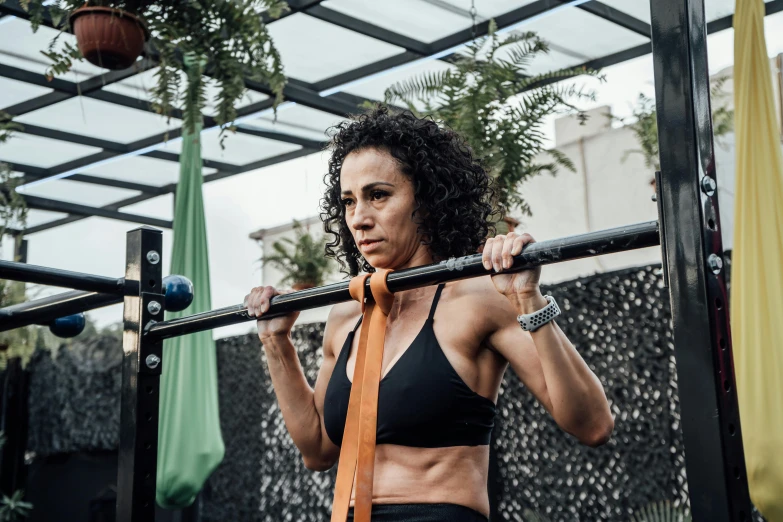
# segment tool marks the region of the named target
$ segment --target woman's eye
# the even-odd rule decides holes
[[[388,195],[386,192],[382,191],[373,191],[371,194],[371,198],[374,199],[379,199]]]
[[[341,202],[343,206],[347,206],[351,204],[352,202],[352,200],[350,199],[342,199]]]

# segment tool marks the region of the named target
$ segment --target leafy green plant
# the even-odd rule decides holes
[[[631,516],[630,522],[691,522],[692,519],[690,514],[686,509],[676,506],[669,501],[661,501],[646,506],[634,512]]]
[[[16,490],[10,497],[5,495],[0,500],[0,522],[15,522],[27,517],[28,517],[33,506],[31,503],[23,501],[24,494],[23,490]]]
[[[640,154],[644,159],[646,167],[656,171],[660,170],[656,101],[640,93],[629,122],[627,119],[614,118],[626,125],[635,135],[639,148],[627,150],[623,157],[623,162],[632,154]],[[724,101],[727,95],[723,89],[726,77],[712,82],[711,88],[713,135],[716,139],[724,136],[733,130],[734,111],[727,108]]]
[[[38,331],[36,327],[30,326],[0,332],[0,370],[4,369],[10,359],[17,357],[21,358],[22,364],[26,365],[35,349]],[[21,303],[26,301],[25,283],[5,280],[0,280],[0,308]]]
[[[581,75],[600,77],[597,71],[582,68],[566,69],[543,74],[530,74],[528,70],[534,60],[549,52],[548,45],[533,32],[513,33],[503,38],[498,37],[496,23],[491,20],[488,34],[468,44],[466,54],[457,54],[452,63],[454,67],[445,71],[427,73],[392,86],[385,93],[385,103],[400,102],[419,116],[429,116],[459,132],[483,161],[496,182],[497,198],[496,204],[504,215],[516,210],[530,216],[530,208],[519,191],[521,184],[531,177],[544,172],[555,175],[561,168],[574,171],[575,167],[569,158],[557,150],[547,150],[542,126],[546,118],[554,114],[573,112],[585,117],[577,104],[594,99],[594,92],[575,84],[554,83]]]
[[[23,517],[28,517],[33,504],[23,501],[24,493],[22,490],[16,490],[10,497],[4,494],[0,500],[0,522],[15,522],[19,520]],[[6,441],[4,432],[0,431],[0,448],[2,448]]]
[[[34,31],[42,24],[48,12],[55,27],[61,31],[43,52],[52,62],[46,74],[51,77],[68,72],[75,62],[83,59],[78,49],[70,43],[60,40],[63,31],[72,32],[68,18],[73,11],[84,6],[100,6],[116,8],[137,15],[146,25],[150,34],[147,56],[157,60],[156,85],[150,94],[153,107],[161,114],[171,116],[173,108],[181,104],[185,130],[193,132],[206,103],[204,75],[188,75],[184,57],[191,56],[206,62],[205,74],[213,79],[217,87],[215,120],[221,127],[221,144],[226,130],[233,130],[231,124],[237,117],[236,104],[245,93],[245,78],[267,84],[274,95],[274,106],[281,102],[285,79],[281,58],[260,15],[263,10],[275,19],[288,7],[284,0],[185,0],[173,2],[157,2],[150,0],[59,0],[45,7],[46,0],[21,0],[21,5],[30,15],[31,24]]]
[[[329,259],[325,257],[323,240],[316,238],[306,231],[298,221],[294,221],[295,240],[284,238],[273,243],[272,247],[274,253],[262,258],[263,262],[277,267],[286,274],[281,283],[318,286],[324,284],[325,276],[329,273],[331,266]]]

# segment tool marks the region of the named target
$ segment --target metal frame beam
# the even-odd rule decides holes
[[[668,276],[686,471],[693,520],[697,522],[730,522],[751,520],[751,512],[734,375],[726,283],[723,271],[723,249],[720,225],[712,130],[704,0],[656,0],[651,2],[653,51],[661,171],[659,192],[663,253]]]
[[[141,215],[128,213],[107,209],[82,205],[35,196],[26,194],[22,194],[28,208],[55,212],[59,212],[90,217],[94,216],[117,220],[149,225],[161,228],[171,229],[173,225],[172,221],[165,220]]]
[[[247,164],[237,171],[225,172],[220,171],[204,176],[203,183],[207,183],[280,163],[318,152],[317,149],[302,148],[298,150]],[[99,210],[117,210],[123,207],[149,200],[162,195],[170,194],[176,191],[177,184],[173,183],[156,188],[155,193],[145,193],[100,207]],[[85,219],[91,216],[79,215],[69,215],[69,216],[38,225],[25,230],[24,234],[26,236]]]

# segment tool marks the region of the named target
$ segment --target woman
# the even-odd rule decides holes
[[[490,510],[487,489],[490,438],[498,393],[505,369],[510,366],[562,429],[589,446],[605,444],[614,426],[602,385],[554,321],[539,317],[535,331],[525,331],[519,326],[550,303],[539,290],[540,267],[512,274],[502,273],[525,245],[534,241],[530,235],[512,233],[487,239],[482,251],[484,266],[496,272],[490,277],[474,278],[396,293],[387,324],[378,409],[378,422],[373,489],[372,521],[486,522]],[[475,253],[488,234],[491,190],[489,178],[464,141],[454,133],[406,113],[394,115],[381,108],[339,125],[334,136],[322,207],[326,230],[336,236],[325,250],[353,275],[381,268],[399,270]],[[298,314],[262,320],[271,298],[278,293],[273,287],[257,287],[245,298],[249,314],[258,317],[258,334],[267,355],[270,374],[286,425],[309,470],[328,470],[338,461],[361,327],[359,302],[351,301],[333,307],[327,320],[323,343],[323,361],[313,390],[307,383],[289,334]]]

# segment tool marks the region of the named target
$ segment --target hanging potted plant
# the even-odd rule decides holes
[[[152,0],[59,0],[45,7],[46,0],[27,0],[21,4],[29,12],[32,29],[37,30],[48,12],[55,27],[62,31],[50,41],[48,50],[43,52],[52,62],[46,73],[49,78],[68,72],[75,61],[86,59],[99,67],[124,69],[133,64],[146,45],[146,55],[157,62],[156,85],[150,92],[152,105],[157,112],[170,117],[173,108],[182,107],[185,130],[193,132],[206,103],[204,76],[187,75],[186,57],[191,56],[206,64],[205,74],[212,79],[217,87],[215,120],[221,128],[221,141],[237,114],[235,106],[245,93],[245,78],[266,84],[272,93],[275,107],[282,101],[282,92],[286,81],[281,60],[260,14],[264,12],[276,18],[288,7],[283,0],[240,0],[156,2]],[[59,39],[63,31],[76,33],[77,47]]]
[[[656,104],[654,99],[640,93],[630,118],[612,118],[627,126],[635,136],[639,148],[626,150],[621,161],[625,162],[630,154],[638,154],[642,156],[646,167],[652,171],[650,182],[654,192],[657,190],[654,172],[661,170],[659,156],[658,134]],[[712,118],[713,136],[718,140],[733,130],[734,112],[728,108],[725,100],[727,96],[723,88],[728,77],[724,77],[712,82],[710,95],[712,104]]]
[[[262,263],[278,267],[286,276],[280,282],[284,284],[291,283],[294,290],[300,290],[323,285],[326,277],[331,268],[330,260],[324,256],[324,245],[320,238],[315,238],[306,231],[299,222],[294,221],[295,240],[284,238],[273,243],[272,248],[275,253],[262,257]]]
[[[140,9],[150,1],[139,0],[121,2],[92,2],[96,5],[86,3],[71,12],[68,18],[68,24],[72,27],[81,55],[89,62],[99,67],[114,70],[121,70],[130,67],[142,53],[145,43],[149,38],[149,32],[145,24],[137,15]]]
[[[561,70],[543,74],[530,74],[528,69],[531,62],[549,50],[547,44],[534,33],[514,33],[500,39],[494,19],[490,21],[488,34],[468,44],[466,52],[458,54],[452,62],[453,68],[438,73],[427,73],[392,86],[385,93],[386,103],[401,102],[418,116],[429,116],[451,128],[463,136],[494,179],[497,195],[496,205],[502,218],[494,226],[500,234],[512,229],[520,222],[509,216],[515,212],[531,216],[530,207],[519,192],[522,183],[533,176],[545,172],[555,175],[560,168],[576,170],[570,159],[557,150],[547,150],[542,126],[546,118],[554,114],[574,111],[583,114],[575,104],[594,99],[594,93],[574,84],[550,83],[554,79],[561,81],[581,75],[599,76],[597,71],[581,68]]]

